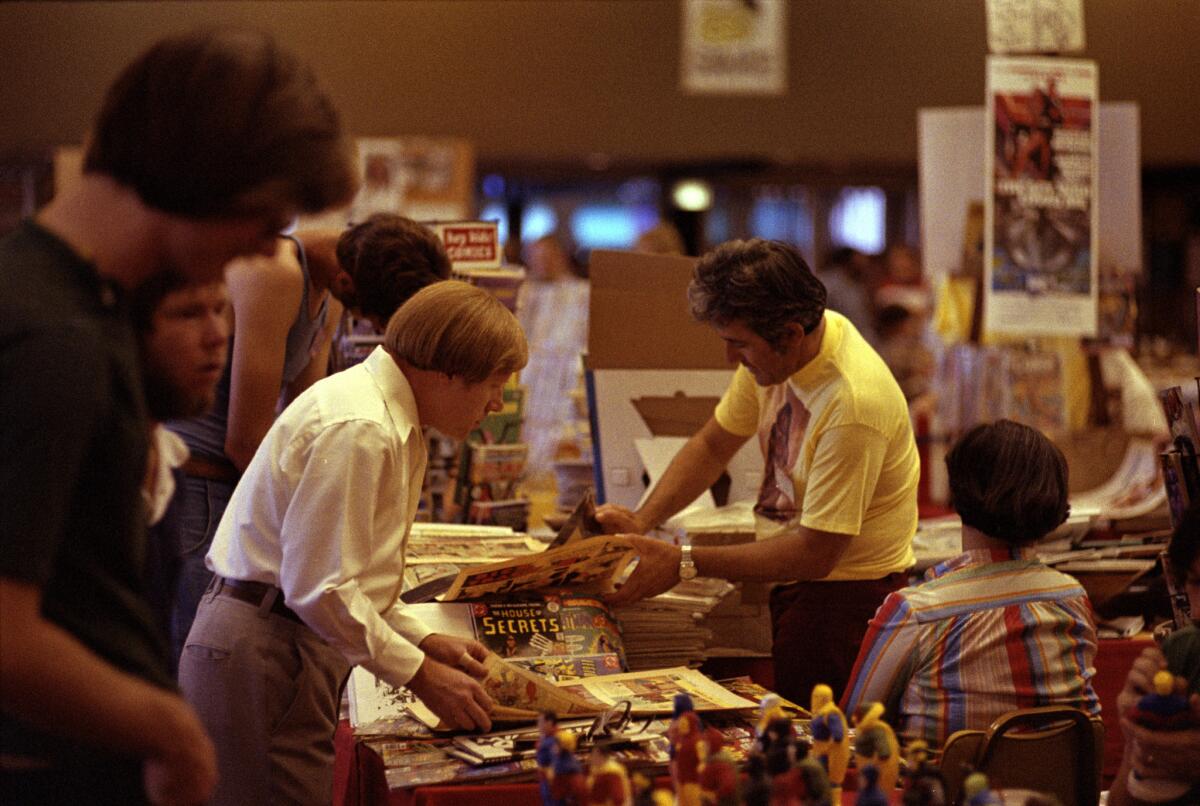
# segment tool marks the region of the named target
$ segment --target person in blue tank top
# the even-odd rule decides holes
[[[184,479],[156,537],[181,558],[178,585],[170,618],[172,658],[177,661],[210,576],[204,559],[233,489],[277,415],[296,396],[326,375],[332,334],[344,308],[381,328],[400,305],[425,285],[449,277],[450,264],[440,240],[429,228],[397,215],[378,214],[347,230],[318,229],[280,237],[274,255],[238,259],[225,270],[233,325],[229,356],[212,411],[202,417],[168,423],[169,428],[183,438],[192,455],[183,466]]]

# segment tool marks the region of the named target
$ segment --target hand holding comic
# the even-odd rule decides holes
[[[426,655],[447,665],[460,669],[476,679],[483,679],[487,673],[483,663],[488,653],[487,648],[477,641],[439,633],[434,633],[426,637],[419,645]]]
[[[480,683],[463,672],[427,655],[425,660],[407,686],[421,701],[449,727],[459,729],[488,731],[491,727],[491,720],[488,714],[494,704]]]
[[[608,604],[614,606],[624,606],[664,592],[679,584],[680,548],[656,539],[627,534],[627,538],[638,552],[637,565],[627,581],[618,588],[616,592],[605,598]]]

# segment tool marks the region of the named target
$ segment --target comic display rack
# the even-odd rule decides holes
[[[1188,509],[1195,505],[1200,505],[1200,465],[1196,453],[1200,440],[1200,420],[1192,403],[1184,398],[1182,387],[1175,386],[1162,390],[1159,394],[1167,420],[1172,440],[1170,447],[1161,454],[1163,483],[1165,487],[1173,526],[1177,527]],[[1172,608],[1173,619],[1177,628],[1190,624],[1188,596],[1185,590],[1176,587],[1169,566],[1169,560],[1164,550],[1160,558],[1162,562]],[[1197,389],[1200,396],[1200,378],[1196,378]]]
[[[1173,525],[1177,526],[1186,510],[1193,504],[1200,503],[1200,466],[1197,462],[1196,450],[1200,442],[1200,431],[1194,406],[1184,398],[1183,391],[1180,387],[1171,387],[1159,392],[1171,436],[1171,445],[1161,456],[1164,482],[1166,487]],[[1200,379],[1196,381],[1200,391]]]

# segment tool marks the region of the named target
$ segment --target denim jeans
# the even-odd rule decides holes
[[[178,508],[173,522],[177,531],[174,542],[179,552],[180,564],[177,589],[170,624],[170,640],[173,659],[178,663],[198,606],[212,575],[205,565],[205,557],[211,545],[213,536],[233,492],[234,484],[185,476],[172,505]]]

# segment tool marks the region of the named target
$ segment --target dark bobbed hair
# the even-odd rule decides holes
[[[338,239],[336,253],[339,266],[350,275],[355,284],[354,305],[362,315],[376,318],[385,323],[412,296],[427,285],[450,278],[451,264],[442,242],[431,229],[407,218],[395,214],[379,213],[345,231]]]
[[[993,423],[977,425],[960,438],[946,457],[952,505],[965,523],[990,537],[1018,545],[1036,542],[1064,522],[1069,512],[1067,463],[1060,449],[1036,429],[1008,420],[1000,420]]]
[[[726,325],[735,322],[742,323],[774,347],[781,348],[788,334],[787,325],[797,323],[808,333],[818,326],[824,313],[827,295],[824,285],[813,273],[797,249],[786,243],[761,239],[727,241],[703,256],[696,265],[688,291],[692,315],[700,322]]]
[[[1195,505],[1187,510],[1174,532],[1167,549],[1167,554],[1175,584],[1182,588],[1189,570],[1200,553],[1200,505]]]
[[[292,210],[316,212],[348,201],[358,184],[351,151],[332,103],[318,87],[311,71],[264,32],[216,27],[162,39],[129,65],[110,87],[89,138],[83,165],[84,172],[105,174],[134,190],[146,205],[168,213],[195,218]],[[252,206],[247,198],[253,192],[258,197]]]

